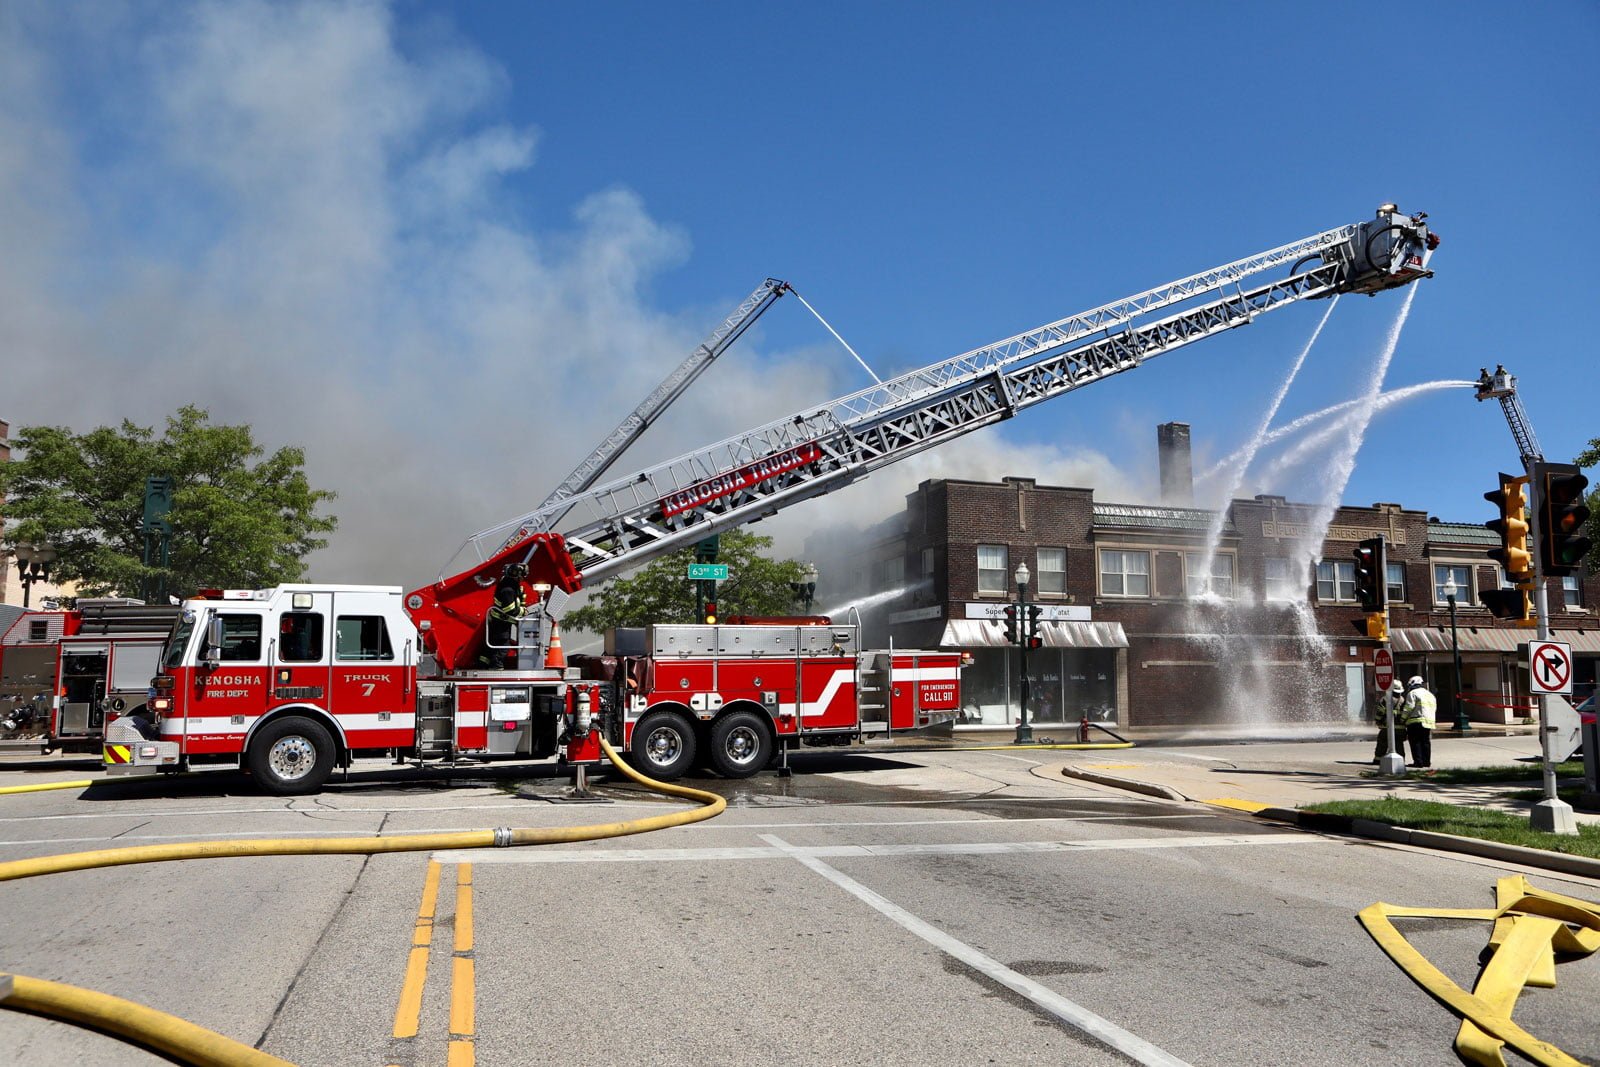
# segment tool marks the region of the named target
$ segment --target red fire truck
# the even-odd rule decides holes
[[[176,606],[150,606],[134,600],[82,598],[72,610],[33,611],[20,616],[0,636],[0,751],[34,750],[100,753],[106,715],[147,716],[146,699],[162,646],[180,612]]]
[[[650,629],[653,646],[646,655],[589,657],[581,666],[536,668],[448,667],[428,628],[406,616],[399,587],[292,585],[261,591],[231,591],[190,601],[166,648],[156,683],[158,723],[113,718],[105,735],[105,765],[112,774],[244,767],[271,793],[315,792],[336,766],[366,755],[404,761],[474,761],[547,758],[562,752],[574,765],[597,762],[601,735],[654,776],[672,780],[702,761],[729,778],[750,776],[796,744],[844,744],[951,721],[959,706],[959,652],[857,651],[857,626],[808,621],[802,624],[657,626]]]
[[[1129,297],[926,367],[610,482],[595,484],[622,449],[788,286],[769,278],[536,509],[467,539],[476,561],[407,594],[391,587],[306,585],[213,593],[189,601],[165,648],[150,720],[122,715],[107,725],[104,758],[111,773],[244,766],[274,793],[314,792],[337,764],[368,753],[419,760],[564,757],[579,767],[598,760],[601,735],[657,777],[675,778],[701,758],[724,775],[750,775],[799,744],[837,744],[921,728],[953,718],[959,706],[959,652],[863,651],[858,627],[826,620],[650,628],[646,647],[566,667],[551,655],[553,626],[573,593],[657,556],[851,483],[873,471],[1291,303],[1349,292],[1375,293],[1423,279],[1437,240],[1423,220],[1386,203],[1372,220],[1343,226]],[[495,606],[507,595],[532,607],[512,626]]]

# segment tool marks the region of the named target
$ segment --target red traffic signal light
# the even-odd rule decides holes
[[[1016,604],[1008,604],[1003,608],[1004,622],[1004,634],[1008,643],[1015,644],[1019,643],[1018,608]]]
[[[715,624],[717,621],[717,605],[713,602],[707,602],[705,605],[705,611],[704,622],[707,624]]]
[[[1500,564],[1506,575],[1516,580],[1531,578],[1533,569],[1526,504],[1526,477],[1515,477],[1503,473],[1499,475],[1500,489],[1483,495],[1485,499],[1497,505],[1501,516],[1484,524],[1497,533],[1501,536],[1501,546],[1491,550],[1486,554]]]
[[[1591,511],[1586,505],[1584,492],[1589,482],[1576,465],[1541,462],[1536,469],[1539,493],[1539,531],[1541,564],[1545,576],[1563,576],[1580,570],[1593,544],[1584,532]]]
[[[1363,610],[1370,613],[1384,611],[1386,604],[1387,583],[1386,574],[1386,540],[1381,536],[1360,541],[1353,553],[1355,564],[1355,587],[1356,597]]]

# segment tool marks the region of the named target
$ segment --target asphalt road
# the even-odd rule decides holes
[[[827,1064],[1454,1064],[1455,1021],[1378,950],[1353,917],[1371,902],[1462,908],[1491,906],[1495,879],[1517,869],[1472,858],[1304,833],[1204,807],[1151,800],[1060,778],[1048,753],[948,752],[799,757],[794,778],[694,783],[729,795],[729,810],[709,822],[637,837],[556,847],[350,857],[208,860],[69,873],[0,886],[0,968],[113,993],[171,1012],[300,1064],[441,1064],[472,1051],[478,1063]],[[609,804],[562,804],[563,780],[499,769],[491,782],[364,772],[316,797],[290,801],[253,795],[241,781],[206,777],[0,797],[0,859],[169,841],[604,823],[682,806],[608,779],[597,786]],[[1556,988],[1525,991],[1514,1013],[1519,1024],[1582,1060],[1600,1063],[1600,958],[1560,965]],[[162,1062],[95,1033],[0,1011],[0,1047],[27,1065]],[[1419,950],[1469,989],[1489,933],[1485,923],[1428,919],[1401,924]],[[419,1002],[402,997],[419,919],[434,901]],[[1600,883],[1530,871],[1536,886],[1600,901]]]

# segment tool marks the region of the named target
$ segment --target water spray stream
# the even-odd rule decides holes
[[[1355,417],[1351,420],[1343,446],[1330,463],[1321,498],[1306,529],[1305,537],[1298,544],[1299,554],[1307,566],[1301,589],[1309,589],[1309,562],[1322,546],[1329,525],[1354,468],[1356,459],[1372,417],[1377,409],[1384,381],[1417,291],[1417,286],[1409,286],[1373,373],[1372,383],[1355,410]]]
[[[1359,404],[1360,400],[1346,400],[1298,417],[1290,422],[1267,432],[1261,442],[1262,448],[1294,434],[1313,424],[1334,416],[1349,412]],[[1400,402],[1425,393],[1450,388],[1475,388],[1478,383],[1470,380],[1451,380],[1447,379],[1407,386],[1382,393],[1378,399],[1378,410],[1382,410]],[[1209,481],[1233,469],[1245,455],[1248,445],[1225,456],[1197,475],[1197,481]],[[1274,467],[1279,469],[1289,465],[1274,460]],[[1319,442],[1328,438],[1318,436]]]
[[[1364,414],[1352,401],[1340,406],[1345,409],[1330,425],[1320,428],[1277,456],[1261,473],[1261,478],[1267,480],[1321,452],[1324,446],[1342,431],[1348,432],[1354,422]],[[1383,394],[1377,399],[1371,414],[1374,415],[1414,395],[1444,388],[1470,388],[1476,386],[1476,382],[1445,380],[1393,390]]]
[[[1242,453],[1223,492],[1220,496],[1209,527],[1199,570],[1207,593],[1211,592],[1213,562],[1219,545],[1229,510],[1228,506],[1261,445],[1275,416],[1304,363],[1339,302],[1341,296],[1335,295],[1283,381]]]
[[[860,613],[883,605],[909,593],[929,583],[925,580],[921,581],[902,585],[896,588],[866,595],[842,602],[836,606],[819,612],[837,620],[841,619],[853,608]]]

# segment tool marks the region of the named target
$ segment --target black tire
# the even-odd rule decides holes
[[[741,710],[724,715],[714,724],[710,733],[710,758],[713,768],[727,779],[742,779],[754,775],[767,765],[773,754],[773,740],[767,722],[760,716],[751,711]]]
[[[334,766],[335,746],[329,731],[317,721],[299,716],[289,716],[269,722],[251,742],[246,762],[251,774],[268,793],[280,796],[304,795],[318,792],[331,775]]]
[[[645,775],[659,780],[670,781],[681,777],[694,765],[697,748],[694,726],[687,717],[677,711],[658,711],[647,715],[635,725],[630,744],[630,754],[635,768]]]

